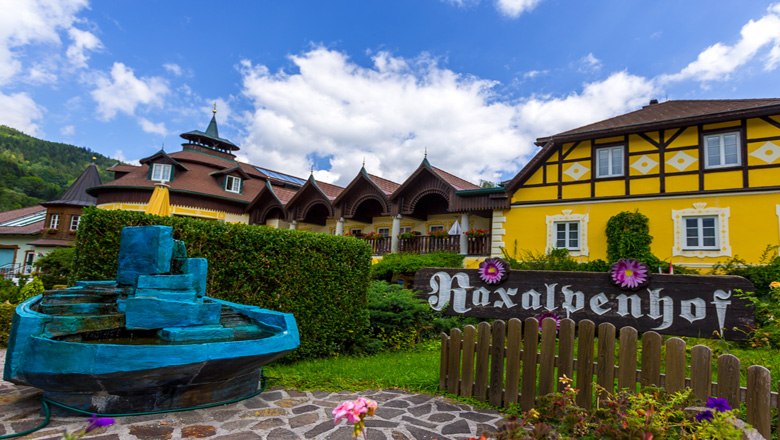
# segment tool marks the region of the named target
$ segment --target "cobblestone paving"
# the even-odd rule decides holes
[[[369,391],[361,393],[302,392],[271,389],[253,398],[233,404],[207,409],[165,414],[118,418],[116,425],[96,431],[86,438],[98,440],[138,439],[143,440],[207,438],[213,440],[275,440],[310,439],[351,440],[351,426],[344,423],[335,426],[331,414],[332,409],[343,401],[355,399],[359,395],[374,399],[380,404],[376,415],[367,419],[368,440],[450,439],[461,440],[493,430],[502,423],[501,415],[494,411],[477,410],[468,405],[435,396],[411,394],[396,390]],[[40,391],[34,388],[20,387],[0,380],[0,436],[33,428],[42,420],[40,413]],[[54,416],[46,428],[21,438],[28,439],[60,439],[64,431],[76,431],[85,425],[83,418]],[[5,351],[0,349],[0,372],[5,358]]]

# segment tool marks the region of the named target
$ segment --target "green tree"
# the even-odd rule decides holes
[[[36,268],[41,272],[40,277],[45,289],[51,289],[56,285],[67,285],[71,280],[75,255],[75,248],[67,247],[69,248],[59,248],[54,250],[45,256],[37,260],[35,263]]]
[[[650,248],[653,238],[650,234],[649,221],[647,217],[638,211],[633,212],[623,211],[612,217],[608,220],[606,229],[607,241],[607,259],[611,263],[623,258],[633,258],[648,264],[655,264],[659,259],[653,255]]]

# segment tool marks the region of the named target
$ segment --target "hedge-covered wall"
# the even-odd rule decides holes
[[[76,244],[75,275],[78,280],[115,279],[118,256],[120,231],[124,226],[160,224],[173,226],[174,238],[185,241],[189,257],[205,257],[209,260],[208,294],[213,297],[295,314],[301,336],[301,347],[290,356],[294,359],[316,357],[349,351],[368,326],[367,298],[371,254],[370,247],[362,240],[305,232],[176,217],[157,217],[129,211],[111,211],[91,208],[85,210],[79,227]]]

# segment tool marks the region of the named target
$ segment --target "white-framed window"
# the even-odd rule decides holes
[[[80,215],[73,215],[71,216],[70,229],[72,231],[76,231],[78,228],[80,221]]]
[[[362,236],[362,229],[356,228],[352,228],[354,229],[350,229],[350,235],[353,236],[358,237]]]
[[[672,252],[672,256],[681,256],[705,258],[710,257],[731,256],[731,249],[729,239],[729,230],[728,221],[730,214],[730,208],[707,208],[704,202],[693,203],[693,208],[678,210],[672,210],[672,217],[674,224],[674,246]]]
[[[729,132],[727,133],[713,134],[704,136],[705,160],[705,168],[715,168],[741,165],[740,150],[740,137],[739,132]]]
[[[605,147],[596,149],[596,167],[597,173],[596,177],[600,178],[605,177],[612,177],[623,176],[624,172],[624,146],[614,146],[612,147]]]
[[[172,164],[164,164],[154,163],[152,166],[151,180],[155,181],[164,182],[168,182],[171,180],[172,170]]]
[[[241,178],[233,176],[227,175],[225,182],[225,190],[229,192],[240,193],[241,187]]]
[[[399,230],[400,233],[412,232],[412,227],[410,226],[401,226]]]
[[[390,235],[390,228],[384,227],[380,228],[376,228],[378,229],[376,230],[379,235],[383,237],[389,237]]]
[[[60,215],[58,214],[52,214],[50,215],[49,224],[49,229],[56,229],[58,228]]]
[[[547,250],[562,248],[568,249],[571,256],[589,256],[589,250],[587,236],[587,229],[589,218],[588,214],[573,214],[571,209],[561,210],[561,214],[546,216],[547,230]]]
[[[685,250],[694,249],[705,249],[709,250],[714,249],[718,249],[718,220],[717,216],[692,216],[683,218],[684,228],[685,226],[684,236]]]
[[[561,222],[555,222],[555,248],[564,248],[571,251],[571,250],[576,251],[580,249],[580,238],[579,234],[580,230],[580,223],[577,221],[563,221]]]
[[[432,232],[440,231],[444,231],[445,230],[445,226],[440,224],[435,224],[437,225],[430,225],[428,229],[429,233]]]

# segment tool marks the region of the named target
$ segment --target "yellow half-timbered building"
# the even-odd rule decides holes
[[[780,99],[748,99],[742,100],[670,101],[659,103],[655,100],[637,111],[537,140],[540,151],[507,186],[512,206],[506,213],[504,246],[511,254],[515,249],[542,252],[555,248],[567,248],[571,254],[581,260],[606,259],[606,224],[611,217],[622,211],[639,211],[649,218],[653,253],[660,258],[693,267],[707,267],[736,255],[752,263],[758,262],[767,245],[780,245]]]

